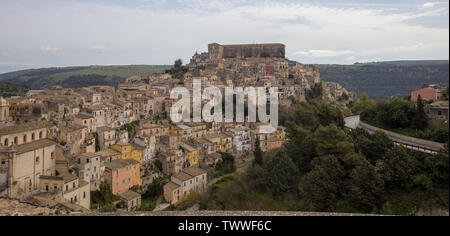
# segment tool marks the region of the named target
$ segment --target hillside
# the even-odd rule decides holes
[[[27,70],[0,74],[0,81],[3,81],[26,86],[32,89],[44,89],[50,86],[56,85],[60,85],[64,87],[73,87],[75,88],[96,85],[108,85],[117,86],[117,84],[123,82],[126,78],[134,75],[147,76],[153,73],[162,72],[171,66],[157,65],[153,66],[145,65],[127,65],[125,66],[97,66],[75,67],[53,68],[47,68]]]
[[[359,94],[363,92],[367,92],[371,98],[382,98],[405,94],[409,94],[411,91],[428,84],[448,84],[449,78],[449,60],[443,61],[401,61],[385,62],[363,63],[357,63],[353,65],[316,65],[320,71],[322,80],[340,83],[344,87]]]
[[[28,87],[21,85],[12,84],[7,82],[0,81],[0,96],[4,97],[19,96],[24,96],[25,94],[29,89]]]

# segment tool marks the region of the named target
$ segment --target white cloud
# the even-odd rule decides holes
[[[157,7],[145,1],[138,7],[132,7],[125,4],[114,5],[97,1],[60,1],[38,0],[33,1],[15,0],[5,0],[0,13],[0,51],[9,50],[20,52],[33,62],[60,63],[61,59],[45,55],[59,52],[58,48],[49,46],[41,47],[42,55],[35,55],[35,49],[43,45],[57,45],[65,51],[64,64],[171,64],[176,59],[182,57],[186,62],[195,51],[207,51],[207,43],[248,43],[279,42],[286,44],[289,58],[306,63],[332,62],[337,63],[346,62],[352,58],[378,58],[382,52],[385,59],[448,59],[449,29],[445,27],[424,26],[420,23],[423,18],[432,19],[436,22],[448,22],[448,18],[441,17],[448,14],[448,4],[439,4],[426,8],[418,6],[411,10],[411,5],[391,4],[376,5],[318,4],[283,3],[274,1],[236,0],[182,0],[182,8],[170,8],[160,7],[165,0],[158,0]],[[14,25],[1,22],[15,22]]]
[[[49,46],[41,46],[40,49],[41,53],[46,54],[55,54],[59,52],[59,49],[55,47]]]
[[[15,55],[15,53],[9,52],[0,52],[0,56],[5,57],[9,57]]]
[[[296,52],[296,54],[305,56],[310,57],[317,58],[332,57],[343,56],[354,55],[355,53],[354,51],[346,50],[341,51],[331,50],[309,50],[307,51],[300,51]]]
[[[102,53],[106,51],[107,49],[107,47],[103,45],[95,45],[97,46],[92,46],[91,49],[97,52]]]
[[[424,3],[422,7],[425,8],[433,8],[434,7],[439,3],[435,2],[428,2]]]

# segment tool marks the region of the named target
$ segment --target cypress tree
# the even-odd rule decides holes
[[[428,126],[428,118],[426,113],[424,107],[423,101],[420,95],[419,95],[417,100],[416,109],[415,115],[412,121],[412,126],[417,129],[422,130],[426,129]]]
[[[263,164],[263,154],[260,146],[260,142],[258,137],[256,137],[255,145],[254,156],[255,158],[254,163],[259,165],[262,166]]]

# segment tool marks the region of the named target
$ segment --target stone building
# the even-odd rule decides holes
[[[119,196],[122,200],[124,203],[127,210],[128,211],[134,211],[138,209],[141,205],[141,195],[133,191],[130,190],[123,193],[120,193]]]
[[[120,159],[118,160],[114,160],[108,163],[105,163],[105,170],[104,174],[105,178],[110,184],[112,193],[116,195],[127,191],[134,186],[141,186],[140,167],[140,163],[132,159],[124,160]]]
[[[208,52],[210,60],[222,59],[241,58],[270,58],[268,57],[277,58],[285,58],[285,45],[281,44],[249,44],[227,45],[221,45],[216,43],[208,44]]]
[[[434,128],[439,128],[448,125],[449,117],[449,101],[438,101],[431,104],[429,104],[425,106],[425,110],[428,116],[429,120],[429,125]]]
[[[181,172],[176,174],[171,177],[171,181],[163,187],[164,189],[164,197],[166,201],[172,203],[170,204],[175,204],[192,193],[193,192],[201,193],[205,191],[207,186],[207,173],[205,170],[195,167],[190,167],[185,169]]]
[[[90,183],[80,179],[73,175],[69,174],[58,176],[40,176],[39,190],[51,193],[57,197],[59,197],[63,199],[69,203],[74,204],[81,206],[86,209],[90,209]]]
[[[97,153],[87,153],[79,155],[75,158],[75,171],[78,177],[86,182],[90,183],[90,188],[92,192],[99,189],[100,184],[103,179],[103,174],[101,170],[101,156]]]

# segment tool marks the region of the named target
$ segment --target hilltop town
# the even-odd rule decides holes
[[[161,209],[176,204],[193,192],[204,192],[212,181],[229,172],[224,169],[231,156],[241,169],[252,161],[252,152],[257,144],[263,152],[280,148],[286,140],[285,128],[281,126],[272,134],[260,133],[258,128],[264,123],[172,123],[169,117],[170,110],[175,100],[170,99],[170,91],[177,86],[192,90],[194,78],[201,80],[202,86],[214,86],[222,90],[228,87],[277,87],[280,107],[288,107],[297,102],[305,101],[314,88],[321,87],[324,98],[333,103],[345,105],[353,100],[354,95],[336,83],[321,81],[320,73],[315,66],[302,64],[285,58],[285,46],[280,44],[225,45],[213,44],[208,45],[208,52],[196,53],[185,67],[178,60],[172,69],[146,77],[132,76],[116,88],[111,86],[95,86],[80,88],[65,88],[55,86],[42,90],[31,90],[23,97],[0,98],[0,196],[52,207],[59,206],[65,210],[78,212],[115,210],[132,211],[146,209],[148,193],[162,185],[162,192],[153,193],[154,207]]]

